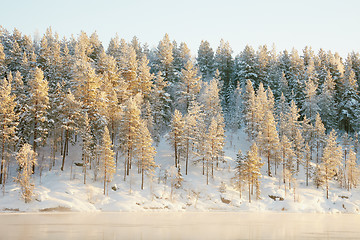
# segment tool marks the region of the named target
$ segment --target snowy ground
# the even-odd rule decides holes
[[[0,195],[0,211],[4,212],[21,211],[29,212],[34,211],[79,211],[84,212],[109,211],[248,211],[257,212],[276,211],[330,213],[359,213],[360,205],[360,191],[354,188],[351,192],[338,188],[336,181],[331,184],[329,199],[326,199],[326,193],[324,189],[317,189],[311,182],[309,187],[305,186],[305,178],[303,172],[299,172],[295,199],[292,191],[285,193],[283,184],[279,185],[279,177],[268,177],[265,173],[266,163],[262,169],[264,175],[261,180],[261,200],[254,200],[248,204],[248,195],[246,189],[240,199],[239,192],[233,188],[230,180],[234,174],[234,161],[239,148],[245,153],[249,146],[244,133],[228,133],[225,151],[227,163],[222,164],[214,172],[215,177],[210,179],[209,185],[206,185],[206,177],[202,175],[202,166],[190,165],[189,173],[186,177],[182,168],[184,181],[182,187],[174,190],[171,197],[170,179],[164,179],[164,174],[173,164],[172,152],[166,141],[161,141],[157,149],[156,162],[159,166],[152,183],[146,181],[144,190],[140,189],[141,179],[134,168],[132,174],[124,183],[123,166],[122,159],[119,160],[118,171],[109,187],[108,197],[103,195],[103,181],[93,182],[93,174],[89,171],[87,184],[83,185],[83,175],[81,167],[73,166],[71,176],[70,165],[74,162],[80,162],[80,151],[76,150],[67,159],[66,171],[60,171],[60,155],[54,169],[50,172],[44,169],[40,180],[39,174],[36,174],[35,181],[36,186],[34,200],[26,205],[20,197],[19,187],[11,181],[8,182],[4,193]],[[275,201],[268,196],[270,195],[282,197],[284,201]],[[221,182],[225,188],[220,192]],[[113,191],[111,187],[118,190]]]

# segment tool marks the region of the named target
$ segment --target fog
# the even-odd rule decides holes
[[[120,213],[30,213],[0,214],[0,239],[77,239],[167,239],[277,239],[353,239],[360,236],[359,220],[360,216],[348,214],[263,213],[206,212],[125,212]]]

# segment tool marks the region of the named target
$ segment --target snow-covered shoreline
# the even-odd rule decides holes
[[[7,182],[5,194],[0,196],[0,213],[15,212],[142,212],[146,211],[177,212],[279,212],[306,213],[359,213],[360,205],[360,193],[356,188],[350,192],[337,186],[335,180],[331,185],[329,199],[326,199],[326,191],[321,188],[317,189],[311,181],[310,186],[305,186],[304,172],[300,171],[298,178],[295,199],[292,190],[285,195],[283,184],[279,184],[279,176],[271,177],[266,176],[264,166],[262,170],[263,174],[261,181],[261,200],[255,200],[249,203],[246,189],[242,192],[242,199],[231,184],[231,179],[234,175],[234,160],[239,147],[245,152],[249,146],[244,133],[240,131],[238,133],[228,134],[225,150],[225,157],[227,163],[222,164],[214,171],[214,179],[210,178],[209,185],[206,185],[206,177],[202,175],[201,166],[190,165],[188,176],[183,175],[182,187],[178,189],[173,188],[173,196],[171,192],[170,179],[164,179],[164,173],[173,163],[172,154],[166,141],[162,140],[157,148],[156,162],[159,166],[151,184],[146,180],[145,190],[140,190],[141,176],[134,171],[126,182],[123,181],[123,173],[120,158],[117,173],[109,186],[109,196],[103,196],[103,186],[101,181],[94,182],[91,171],[88,176],[89,180],[87,184],[83,184],[83,177],[82,168],[73,166],[72,177],[70,181],[70,170],[62,172],[57,164],[51,172],[44,170],[41,179],[41,183],[38,175],[35,176],[35,195],[30,203],[25,204],[20,195],[20,188],[13,182]],[[68,165],[74,162],[70,159],[80,157],[75,155],[69,157]]]

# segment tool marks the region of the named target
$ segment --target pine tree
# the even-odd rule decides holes
[[[353,150],[353,148],[350,148],[346,165],[347,165],[347,167],[346,171],[348,183],[347,186],[348,191],[354,187],[358,186],[360,174],[360,170],[356,162],[356,154]]]
[[[340,92],[338,98],[338,109],[339,115],[338,113],[339,128],[344,130],[349,133],[358,130],[359,123],[358,119],[359,119],[360,114],[358,110],[359,109],[360,101],[358,93],[358,85],[356,80],[354,71],[347,69],[344,76],[343,80],[340,85]]]
[[[202,40],[199,47],[197,57],[197,62],[202,76],[205,80],[211,78],[214,72],[214,52],[210,45],[208,41],[206,41]]]
[[[342,148],[338,144],[336,141],[336,133],[333,129],[328,136],[326,143],[326,145],[324,149],[322,158],[321,169],[323,170],[324,174],[326,188],[326,192],[327,200],[329,197],[329,182],[338,172],[338,171],[342,164],[341,162],[342,156]]]
[[[140,132],[139,137],[137,140],[137,149],[136,154],[139,162],[139,166],[141,173],[142,180],[141,185],[141,189],[144,189],[144,174],[145,174],[151,177],[154,175],[155,167],[156,167],[154,159],[154,157],[156,153],[155,149],[152,145],[153,141],[151,137],[150,133],[147,128],[146,125],[145,121],[141,121],[140,126]]]
[[[204,106],[204,114],[207,116],[205,120],[208,127],[209,123],[210,125],[211,116],[215,116],[217,114],[221,114],[222,112],[221,101],[220,103],[219,92],[220,90],[218,86],[219,84],[218,80],[214,77],[209,83],[205,84],[204,89],[201,95],[200,99]]]
[[[305,82],[305,90],[304,88],[305,99],[302,110],[303,110],[305,116],[306,115],[307,116],[309,120],[313,123],[315,122],[316,114],[317,113],[319,109],[318,105],[318,101],[316,93],[317,89],[317,85],[314,83],[312,79],[307,79],[309,80]]]
[[[170,142],[174,150],[174,154],[175,166],[176,167],[179,165],[180,161],[179,157],[181,150],[183,146],[183,141],[184,121],[181,112],[176,109],[173,115],[172,119],[171,128],[168,139]]]
[[[315,121],[314,136],[314,138],[316,142],[316,161],[318,164],[320,157],[320,152],[323,147],[325,140],[326,135],[325,132],[326,130],[322,121],[319,113],[317,113]]]
[[[0,127],[1,149],[1,159],[0,180],[0,184],[4,184],[5,182],[6,171],[5,170],[8,152],[12,143],[14,143],[15,137],[15,132],[17,124],[18,116],[14,111],[15,105],[16,107],[15,96],[11,92],[11,83],[4,78],[0,83]]]
[[[162,75],[160,71],[155,78],[154,87],[150,99],[151,104],[154,123],[154,138],[155,142],[160,142],[160,136],[164,131],[169,124],[170,118],[170,108],[171,100],[169,94],[164,90],[168,84],[161,75]]]
[[[278,133],[276,127],[276,123],[273,115],[272,112],[268,111],[265,116],[264,120],[263,125],[260,126],[260,132],[263,134],[259,135],[259,136],[257,140],[258,144],[267,158],[268,170],[268,175],[271,176],[271,162],[276,161],[276,157],[279,145],[279,140]]]
[[[164,76],[164,80],[168,82],[174,82],[174,78],[173,59],[174,61],[173,52],[173,45],[170,40],[168,34],[165,34],[165,35],[161,41],[160,41],[156,50],[156,66],[155,68],[156,72],[161,71],[162,75],[163,78]]]
[[[294,162],[295,155],[293,149],[293,145],[287,137],[286,135],[283,135],[280,142],[280,150],[282,158],[283,171],[282,176],[283,174],[283,180],[285,188],[285,195],[286,193],[286,187],[287,183],[289,184],[289,188],[290,190],[290,185],[292,181],[294,175],[296,171],[296,168]]]
[[[232,179],[235,189],[239,191],[240,196],[240,200],[242,197],[242,190],[246,182],[246,166],[247,168],[246,161],[246,156],[242,154],[241,150],[238,151],[235,164],[235,175]]]
[[[102,161],[102,168],[104,175],[104,196],[106,192],[106,185],[108,190],[108,183],[111,182],[114,173],[116,172],[115,165],[114,155],[115,155],[114,151],[112,149],[112,145],[110,137],[108,128],[105,126],[104,134],[103,135],[101,147]],[[107,189],[107,193],[108,195],[108,191]]]
[[[24,144],[19,151],[16,156],[16,159],[19,166],[21,170],[20,171],[15,179],[16,182],[20,185],[22,194],[22,197],[25,201],[25,203],[29,203],[31,201],[33,194],[34,188],[34,184],[31,180],[31,176],[33,172],[32,167],[36,164],[37,160],[36,158],[37,154],[33,151],[31,145],[27,144]]]
[[[140,132],[141,117],[140,119],[141,112],[139,108],[138,104],[134,98],[130,97],[126,104],[123,116],[119,134],[120,145],[125,155],[125,159],[124,168],[125,172],[124,179],[126,179],[126,175],[129,175],[132,163],[136,149],[136,142],[139,137]]]
[[[61,170],[63,171],[64,170],[65,160],[66,157],[69,144],[69,139],[71,138],[72,134],[77,133],[81,125],[82,116],[81,109],[81,102],[77,101],[76,100],[74,96],[71,92],[69,92],[63,96],[61,105],[60,114],[61,129],[64,131],[64,141],[63,146],[62,161]]]
[[[28,121],[31,125],[29,126],[33,127],[30,129],[33,140],[33,150],[36,152],[38,144],[42,144],[45,143],[48,131],[47,126],[48,122],[47,111],[49,107],[48,88],[48,83],[46,79],[44,79],[43,73],[40,68],[36,68],[30,72],[30,79],[28,80],[29,88],[29,104]]]
[[[234,87],[231,76],[232,76],[233,72],[233,63],[232,54],[233,52],[230,46],[229,42],[225,42],[222,38],[220,44],[217,49],[215,55],[214,62],[215,60],[215,68],[220,72],[220,76],[222,83],[222,101],[225,105],[225,107],[228,103],[230,94],[229,88],[230,90],[233,86]]]
[[[181,70],[181,78],[179,86],[178,97],[178,103],[180,104],[184,104],[178,109],[183,109],[185,113],[186,112],[187,112],[189,108],[190,102],[196,100],[200,91],[201,85],[201,77],[196,76],[198,71],[195,67],[194,69],[193,63],[189,60],[186,64],[184,69]]]
[[[261,164],[261,159],[258,155],[258,148],[256,144],[254,142],[247,153],[245,163],[245,170],[244,174],[246,177],[246,181],[248,185],[249,197],[249,203],[251,203],[251,192],[252,186],[255,182],[256,183],[258,191],[257,192],[257,198],[259,198],[260,191],[259,186],[259,177],[261,177],[261,173],[260,170],[263,164],[262,162]]]
[[[4,78],[6,75],[6,66],[5,62],[6,58],[4,51],[4,48],[0,41],[0,79]]]
[[[335,102],[335,83],[333,79],[329,70],[327,70],[327,72],[324,83],[323,83],[319,97],[319,105],[321,116],[323,120],[326,129],[331,129],[336,127],[337,125],[336,119],[337,111],[336,107],[337,105]]]
[[[306,176],[306,186],[308,186],[309,179],[310,175],[311,166],[310,163],[311,159],[311,155],[310,155],[311,153],[309,145],[306,142],[305,147],[305,151],[304,149],[305,157],[305,164],[304,168],[305,166]]]
[[[87,172],[87,168],[90,163],[91,165],[91,162],[93,158],[94,153],[93,144],[93,138],[91,134],[91,129],[88,116],[86,112],[85,111],[84,117],[83,115],[81,126],[79,132],[80,130],[80,134],[82,141],[82,145],[81,143],[82,149],[82,158],[83,164],[84,180],[84,184],[86,184]]]
[[[257,136],[257,132],[258,126],[256,120],[256,101],[255,92],[253,88],[252,84],[250,80],[247,80],[246,91],[245,89],[244,100],[244,107],[245,127],[245,131],[248,135],[248,139],[251,141],[255,140]]]

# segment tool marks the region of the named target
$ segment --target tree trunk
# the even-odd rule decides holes
[[[61,171],[65,170],[64,169],[65,160],[67,153],[66,155],[66,150],[68,147],[68,130],[65,130],[65,140],[64,147],[63,151],[64,149],[62,161]]]
[[[4,169],[4,164],[5,160],[4,159],[5,147],[5,143],[4,128],[4,124],[3,127],[3,131],[2,146],[2,152],[1,163],[0,178],[0,184],[4,183],[3,182],[4,174],[5,176]]]

